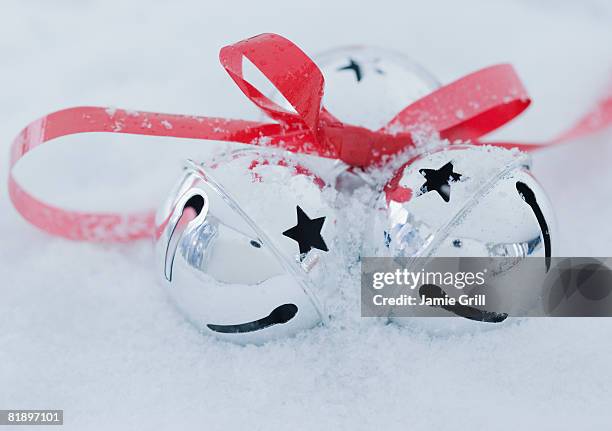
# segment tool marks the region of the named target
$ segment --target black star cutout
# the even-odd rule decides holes
[[[324,251],[329,251],[321,235],[321,230],[325,221],[325,217],[310,219],[306,213],[297,205],[297,225],[283,232],[283,235],[288,237],[298,242],[300,254],[302,255],[314,248]]]
[[[420,169],[419,172],[426,178],[426,182],[421,186],[419,196],[435,189],[445,202],[449,202],[450,198],[450,182],[457,181],[461,178],[461,174],[453,172],[453,167],[452,162],[449,162],[438,169]]]
[[[349,70],[353,70],[355,74],[356,78],[358,82],[361,81],[362,77],[362,73],[361,66],[356,62],[352,59],[350,59],[350,63],[347,66],[341,67],[337,69],[338,71]]]

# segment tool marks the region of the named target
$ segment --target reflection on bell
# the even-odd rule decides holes
[[[379,48],[363,46],[349,46],[326,51],[314,57],[314,61],[322,71],[325,81],[325,89],[323,104],[327,110],[342,121],[375,130],[383,126],[405,107],[438,88],[440,84],[432,74],[403,54]]]
[[[188,164],[177,187],[157,216],[158,236],[156,247],[159,270],[171,296],[177,307],[198,329],[224,339],[240,343],[261,343],[274,338],[291,335],[325,321],[325,314],[317,299],[312,280],[326,258],[333,250],[335,215],[322,193],[327,187],[320,178],[287,156],[273,156],[253,150],[242,150],[223,160],[206,165]]]
[[[530,173],[530,159],[523,153],[485,146],[451,145],[431,153],[425,154],[403,165],[384,189],[375,207],[372,227],[365,232],[364,256],[416,257],[515,257],[516,264],[497,272],[497,277],[509,286],[500,290],[501,300],[524,298],[526,308],[537,292],[520,292],[520,288],[531,289],[535,286],[512,286],[512,271],[520,271],[520,260],[530,256],[551,257],[555,243],[553,210],[550,203],[541,187]],[[444,332],[484,325],[465,320],[461,322],[455,317],[451,319],[429,318],[418,319],[404,318],[393,318],[401,324],[433,327]]]

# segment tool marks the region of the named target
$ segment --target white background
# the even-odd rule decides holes
[[[612,322],[607,319],[534,319],[497,330],[449,337],[436,337],[358,317],[357,286],[343,286],[335,308],[340,310],[330,326],[261,347],[228,345],[199,335],[170,308],[152,270],[152,253],[148,241],[125,246],[108,246],[74,243],[50,237],[29,226],[14,212],[2,185],[0,217],[0,408],[64,408],[66,429],[271,429],[275,428],[304,429],[571,429],[588,423],[587,429],[612,422],[611,399]],[[513,62],[535,101],[528,112],[496,136],[507,139],[542,140],[569,126],[601,93],[612,70],[612,8],[607,1],[487,1],[373,2],[304,0],[300,2],[152,1],[35,1],[3,0],[0,4],[0,162],[5,179],[10,141],[26,123],[48,112],[73,105],[105,105],[156,111],[250,118],[259,116],[217,63],[219,47],[262,32],[282,33],[311,54],[340,45],[366,43],[406,52],[446,83],[487,64]],[[104,209],[155,206],[185,157],[205,154],[202,144],[134,140],[134,145],[78,145],[71,143],[42,148],[20,167],[20,177],[35,194],[72,207]],[[543,152],[534,157],[534,172],[548,190],[557,212],[562,254],[611,256],[612,250],[612,168],[612,135],[602,135]]]

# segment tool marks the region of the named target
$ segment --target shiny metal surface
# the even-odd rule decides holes
[[[376,203],[373,232],[365,246],[365,251],[374,255],[405,256],[480,256],[545,255],[544,235],[532,208],[524,200],[516,187],[517,182],[524,183],[533,191],[553,238],[554,220],[552,208],[543,190],[528,170],[530,162],[526,155],[505,150],[470,146],[453,146],[422,156],[400,168],[393,185],[389,184]],[[453,171],[462,175],[459,180],[451,180],[444,187],[449,189],[449,202],[445,201],[436,190],[420,191],[427,180],[421,171],[429,169],[438,169],[450,162],[453,166]],[[405,193],[396,193],[401,188]]]
[[[231,157],[203,166],[192,162],[188,163],[177,186],[157,215],[159,237],[156,244],[158,266],[161,277],[173,301],[186,318],[202,331],[223,339],[241,343],[261,343],[271,339],[291,335],[325,321],[325,314],[314,293],[311,275],[331,250],[324,251],[333,241],[335,219],[333,211],[321,197],[321,189],[327,187],[306,169],[296,169],[297,163],[287,156],[274,160],[253,150],[234,152]],[[298,207],[320,231],[306,230],[307,239],[320,248],[310,247],[300,235],[302,227],[292,230],[298,223]],[[300,243],[290,237],[297,231]]]
[[[512,271],[520,271],[522,259],[529,256],[552,256],[556,244],[554,215],[552,207],[544,191],[530,173],[530,159],[523,153],[489,147],[453,145],[421,156],[401,167],[379,198],[373,211],[372,224],[366,231],[363,252],[365,256],[435,257],[502,256],[516,258],[513,266],[502,268],[491,268],[495,273],[502,302],[505,296],[524,299],[526,308],[536,293],[528,289],[537,289],[537,283],[532,286],[516,286],[512,284]],[[402,324],[435,327],[442,331],[446,324],[450,328],[483,325],[472,322],[461,324],[452,319],[425,318],[421,319],[393,318]]]
[[[343,121],[372,129],[377,129],[383,126],[405,107],[439,87],[440,83],[431,73],[408,57],[401,53],[370,46],[347,46],[323,52],[313,58],[315,62],[320,68],[325,78],[325,89],[323,104],[332,114]]]

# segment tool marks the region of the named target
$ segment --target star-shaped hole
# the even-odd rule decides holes
[[[462,175],[453,171],[454,168],[452,162],[445,163],[445,165],[438,169],[420,169],[419,172],[425,177],[426,181],[421,187],[418,194],[421,195],[431,191],[436,191],[446,203],[450,201],[450,183],[452,182],[459,181]]]
[[[348,65],[337,69],[338,71],[351,70],[355,73],[355,75],[357,82],[361,81],[362,77],[362,70],[360,64],[355,61],[351,58]]]
[[[322,228],[325,221],[325,217],[310,219],[300,206],[297,206],[297,225],[283,232],[283,235],[295,240],[299,246],[299,252],[302,257],[312,249],[315,248],[326,252],[329,251],[325,242],[321,235]]]

